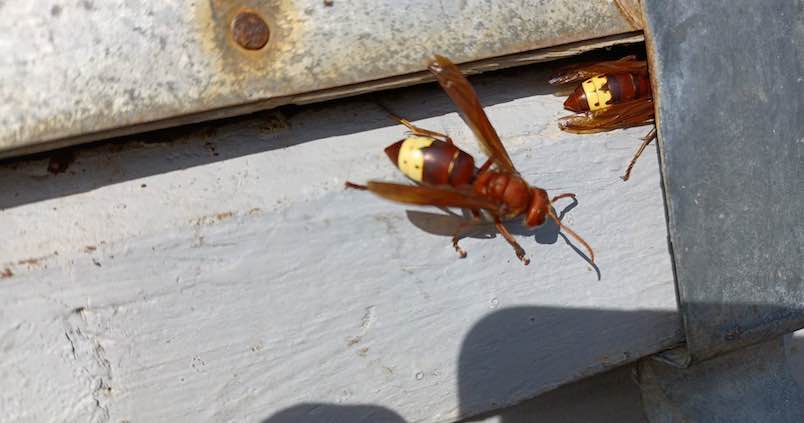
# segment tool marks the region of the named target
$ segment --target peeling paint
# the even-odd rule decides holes
[[[235,216],[235,213],[231,211],[227,211],[225,212],[217,213],[212,215],[204,216],[194,219],[190,222],[195,226],[210,225],[214,224],[230,219]]]
[[[87,379],[87,390],[84,394],[84,398],[92,403],[94,407],[90,422],[109,422],[111,416],[109,407],[113,393],[113,385],[112,366],[100,341],[88,331],[86,320],[77,314],[72,315],[65,320],[65,326],[64,335],[69,344],[72,358],[78,364],[75,368],[76,376]]]
[[[16,265],[21,266],[26,266],[30,269],[44,266],[45,262],[55,256],[59,255],[58,251],[55,251],[51,254],[37,257],[33,257],[25,259],[19,260],[16,263]]]

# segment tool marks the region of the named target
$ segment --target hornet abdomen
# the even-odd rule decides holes
[[[453,144],[428,137],[416,136],[412,136],[391,145],[384,150],[392,162],[407,176],[417,182],[435,185],[447,185],[458,186],[469,184],[473,181],[475,174],[474,160],[472,156],[458,148]]]
[[[652,96],[650,81],[647,73],[615,73],[617,74],[598,75],[583,81],[567,99],[564,103],[566,109],[579,113],[602,109],[615,104],[619,104],[641,98]]]

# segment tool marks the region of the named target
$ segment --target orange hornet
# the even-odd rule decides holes
[[[435,56],[428,67],[445,91],[464,115],[465,120],[490,158],[479,168],[475,168],[472,156],[458,148],[448,136],[414,126],[404,119],[398,120],[410,129],[410,136],[388,147],[385,151],[399,169],[420,185],[409,185],[386,182],[370,181],[365,186],[346,181],[346,187],[370,191],[386,199],[406,204],[461,208],[470,210],[478,222],[483,211],[490,216],[499,231],[513,248],[518,258],[526,265],[530,262],[523,249],[504,226],[502,222],[522,216],[527,227],[538,227],[551,218],[560,228],[581,243],[588,251],[590,260],[594,263],[594,252],[587,242],[559,220],[552,204],[562,198],[574,198],[575,194],[567,193],[550,198],[544,189],[530,185],[520,176],[495,130],[485,113],[473,88],[457,67],[447,57]],[[453,237],[453,246],[463,258],[467,254],[458,245],[459,233]]]
[[[577,114],[559,118],[559,127],[564,131],[576,133],[591,133],[609,131],[615,129],[653,124],[655,120],[653,95],[646,62],[639,60],[634,56],[628,56],[619,60],[595,63],[591,65],[567,69],[561,74],[549,80],[550,84],[557,85],[582,82],[564,102],[564,108]],[[657,135],[654,127],[644,138],[635,155],[629,163],[622,179],[627,181],[635,163],[646,147]]]

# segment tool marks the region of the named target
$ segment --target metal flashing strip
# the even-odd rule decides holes
[[[565,45],[564,56],[583,51],[583,47],[571,44],[587,40],[608,40],[598,46],[634,41],[633,30],[611,2],[578,0],[468,0],[461,2],[402,1],[224,0],[158,2],[153,0],[88,2],[80,0],[65,0],[57,5],[45,0],[12,0],[1,5],[0,38],[0,157],[61,147],[104,137],[249,112],[288,103],[312,101],[429,80],[417,74],[424,70],[426,59],[434,53],[446,55],[458,63],[475,62]],[[561,57],[560,51],[552,51],[550,58]]]
[[[801,391],[788,367],[782,339],[774,338],[762,343],[729,353],[685,369],[681,369],[653,360],[642,360],[639,364],[637,375],[645,414],[650,422],[673,422],[750,423],[754,422],[799,423],[804,420],[804,403]]]
[[[734,0],[726,3],[701,0],[645,0],[646,36],[657,98],[657,115],[663,175],[679,297],[688,348],[693,361],[703,360],[804,327],[804,258],[804,194],[802,176],[804,157],[804,124],[801,95],[804,22],[801,2]]]

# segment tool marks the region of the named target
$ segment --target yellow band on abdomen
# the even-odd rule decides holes
[[[423,177],[424,157],[422,149],[430,146],[434,141],[434,139],[425,137],[411,136],[404,140],[399,152],[398,159],[398,166],[403,173],[415,181],[422,182]]]
[[[582,84],[582,88],[585,94],[589,108],[592,111],[608,107],[607,102],[612,99],[612,95],[610,91],[602,88],[607,82],[607,76],[596,76],[586,80]]]

